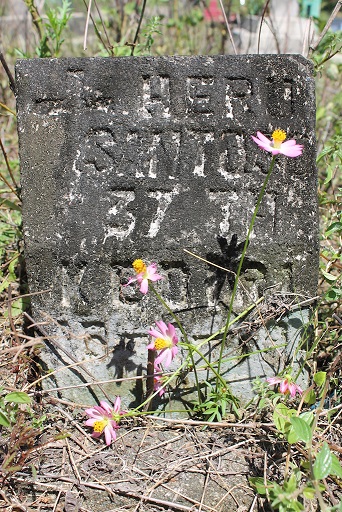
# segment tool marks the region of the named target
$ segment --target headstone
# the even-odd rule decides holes
[[[84,368],[98,381],[124,379],[102,385],[111,396],[119,394],[127,405],[137,404],[143,393],[142,381],[133,378],[146,375],[148,331],[156,319],[172,320],[151,292],[143,296],[135,285],[123,286],[134,273],[131,264],[137,258],[156,263],[164,279],[154,285],[181,320],[190,337],[198,344],[224,326],[236,270],[254,208],[272,156],[260,150],[250,138],[257,130],[269,135],[278,127],[305,146],[301,158],[278,157],[252,234],[233,311],[235,317],[262,296],[267,297],[227,339],[221,370],[243,402],[252,396],[252,379],[276,374],[295,357],[309,310],[296,304],[316,295],[318,246],[315,156],[315,104],[312,65],[300,56],[247,55],[243,56],[43,59],[19,60],[16,65],[18,118],[26,260],[35,321],[43,321],[50,340],[40,356],[46,368],[54,372],[44,385],[65,388],[60,394],[85,404],[104,396],[95,386],[84,386],[92,381]],[[213,362],[218,353],[219,337],[201,347]],[[177,388],[183,401],[194,386],[191,375]],[[218,266],[213,266],[189,254],[187,250]],[[181,351],[175,363],[181,362]]]

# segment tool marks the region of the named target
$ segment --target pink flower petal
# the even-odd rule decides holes
[[[114,403],[114,412],[116,413],[120,413],[121,404],[121,400],[120,396],[117,396],[117,397]]]
[[[283,144],[281,148],[281,153],[289,157],[296,157],[301,155],[302,153],[302,146],[298,145],[295,146],[283,147]]]
[[[288,381],[286,380],[282,381],[281,380],[279,388],[281,393],[285,394],[288,390]]]
[[[298,385],[296,385],[297,392],[301,395],[303,394],[303,389]]]
[[[259,147],[262,147],[264,149],[268,148],[272,145],[271,144],[270,142],[265,142],[261,141],[257,138],[253,136],[251,137],[253,140]]]
[[[288,390],[290,394],[291,397],[295,397],[296,393],[296,385],[293,383],[288,383]]]
[[[148,290],[148,279],[143,279],[141,283],[140,289],[141,293],[146,294],[147,294]]]
[[[165,323],[161,320],[160,321],[156,321],[155,323],[160,331],[158,337],[160,337],[160,333],[164,334],[163,335],[163,336],[167,336],[167,327]]]
[[[114,429],[111,425],[107,425],[104,430],[105,440],[108,447],[111,443],[111,441],[116,439],[116,433]]]
[[[106,401],[100,401],[100,405],[109,417],[112,413],[112,409]]]
[[[95,422],[96,422],[99,420],[95,418],[90,418],[85,421],[85,425],[88,426],[93,427]]]
[[[282,143],[282,148],[288,146],[293,146],[297,144],[295,140],[293,139],[289,140],[288,140]]]
[[[274,385],[279,383],[283,380],[281,378],[277,377],[269,377],[271,378],[267,378],[266,380],[270,385]]]
[[[127,283],[123,285],[125,287],[131,284],[132,283],[137,281],[137,277],[136,276],[134,277],[130,277]]]
[[[167,330],[167,335],[172,339],[176,338],[178,341],[176,334],[175,328],[172,323],[168,323]]]
[[[261,141],[270,145],[271,144],[271,140],[266,137],[266,136],[261,133],[262,132],[257,131],[257,136]]]
[[[84,412],[89,416],[96,419],[101,419],[103,416],[104,411],[100,408],[97,406],[94,407],[89,409],[84,410],[86,411]]]
[[[167,354],[166,355],[166,350],[162,350],[159,354],[155,360],[155,364],[159,365],[160,364],[162,363],[165,358]]]
[[[149,335],[155,338],[157,338],[161,337],[161,332],[160,332],[155,329],[150,329],[148,332]]]

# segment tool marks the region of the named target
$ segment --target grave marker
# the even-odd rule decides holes
[[[31,298],[35,319],[54,319],[47,331],[80,361],[97,357],[95,362],[85,363],[96,379],[102,380],[142,375],[146,370],[147,331],[155,319],[170,320],[152,295],[142,296],[135,287],[122,287],[132,273],[131,264],[138,257],[149,263],[155,260],[165,279],[156,286],[178,315],[189,333],[197,339],[205,338],[224,325],[233,282],[232,275],[192,257],[185,249],[233,272],[237,267],[255,204],[270,162],[270,155],[260,151],[249,137],[258,130],[267,134],[280,127],[304,146],[304,155],[295,159],[279,156],[258,216],[245,262],[234,311],[237,315],[275,285],[274,292],[309,297],[316,295],[318,246],[315,156],[315,98],[311,63],[300,56],[246,56],[34,59],[18,61],[16,67],[18,123],[22,179],[23,215],[27,268],[31,292],[44,292]],[[275,374],[297,344],[308,309],[294,311],[273,329],[275,341],[291,345],[279,360],[279,350],[228,363],[234,391],[246,397],[251,395],[251,379]],[[227,342],[227,353],[242,355],[244,350],[271,349],[274,342],[264,333],[249,341],[237,337]],[[49,386],[77,384],[90,379],[79,368],[57,372]],[[42,358],[48,368],[60,368],[72,362],[52,344],[43,352]],[[124,384],[109,384],[105,387],[111,395],[121,394],[128,402],[139,394],[132,381]],[[85,387],[62,392],[76,401],[94,401]]]

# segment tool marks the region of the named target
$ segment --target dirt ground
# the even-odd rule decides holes
[[[5,511],[108,512],[124,511],[151,512],[163,510],[174,511],[211,512],[264,510],[261,503],[248,483],[248,476],[261,476],[266,468],[277,473],[277,466],[282,463],[281,444],[269,439],[268,432],[273,428],[252,423],[234,427],[227,427],[217,424],[215,428],[197,425],[181,420],[167,421],[154,419],[129,420],[121,425],[116,442],[109,447],[94,439],[84,430],[82,421],[75,421],[68,412],[58,406],[54,423],[40,441],[41,448],[33,451],[24,468],[9,478],[1,493],[0,508]],[[56,433],[69,435],[63,439],[55,441]]]
[[[291,466],[300,468],[305,461],[306,451],[300,443],[290,446],[277,432],[272,419],[272,411],[265,410],[261,413],[254,408],[246,409],[242,420],[208,424],[199,421],[146,416],[122,419],[116,441],[107,447],[102,438],[98,440],[91,437],[91,429],[84,426],[86,418],[83,407],[31,389],[32,403],[28,408],[20,406],[16,414],[16,422],[9,428],[0,427],[0,512],[154,512],[161,511],[178,512],[268,512],[272,510],[265,499],[260,498],[250,484],[249,477],[258,477],[282,483],[287,470],[292,471]],[[20,343],[21,332],[13,324],[11,336],[4,336],[0,364],[1,383],[5,391],[22,390],[33,379],[32,370],[37,340],[26,335],[25,351]],[[320,416],[315,444],[326,440],[337,455],[342,456],[342,406],[332,402]],[[334,505],[342,500],[342,483],[333,478],[327,478],[325,497]],[[317,507],[315,500],[306,500],[305,511],[316,511]],[[330,407],[336,408],[333,421],[328,417]],[[44,417],[41,428],[34,422]]]

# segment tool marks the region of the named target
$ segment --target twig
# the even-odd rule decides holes
[[[86,382],[81,384],[75,385],[63,386],[40,390],[41,394],[45,393],[56,392],[62,391],[68,389],[76,389],[78,388],[89,387],[95,384]],[[127,377],[115,379],[111,379],[96,381],[96,384],[121,383],[120,382],[134,381],[143,380],[147,378],[145,375],[140,375],[142,376]],[[89,361],[93,361],[96,359],[91,359]],[[165,373],[162,375],[170,375]],[[32,387],[33,383],[28,387]]]
[[[40,41],[42,38],[42,26],[41,28],[42,23],[42,19],[35,5],[34,4],[34,0],[24,0],[25,3],[31,15],[33,23],[36,28]]]
[[[254,507],[256,503],[258,497],[259,496],[255,495],[252,503],[250,508],[248,512],[252,512],[254,511]]]
[[[12,115],[16,117],[16,112],[8,107],[4,103],[0,102],[0,107],[4,108],[6,110],[12,114]]]
[[[229,273],[234,274],[232,275],[236,276],[236,273],[224,267],[222,267],[192,252],[188,250],[183,248],[183,251],[196,258],[208,264],[226,272]]]
[[[0,144],[1,148],[5,161],[8,172],[16,189],[17,190],[18,190],[18,186],[13,174],[13,173],[8,161],[7,154],[3,145],[1,138],[0,139]],[[18,192],[15,192],[17,196],[18,198],[19,196]]]
[[[15,361],[17,358],[19,353],[23,351],[25,349],[41,344],[40,338],[35,338],[29,337],[20,333],[16,333],[19,338],[30,339],[27,342],[18,346],[6,348],[1,350],[1,354],[2,356],[5,354],[9,353],[16,352],[14,359]]]
[[[83,50],[86,50],[87,48],[87,39],[88,31],[89,21],[91,14],[90,15],[92,0],[89,0],[89,3],[87,7],[87,13],[85,29],[84,36]]]
[[[77,486],[82,486],[100,490],[104,490],[113,495],[117,494],[130,497],[141,500],[142,499],[148,502],[158,504],[175,510],[179,510],[185,512],[193,512],[193,507],[190,507],[173,502],[150,497],[129,491],[125,491],[121,489],[111,489],[106,485],[84,480],[78,481],[74,478],[68,477],[61,475],[56,475],[52,473],[46,473],[43,475],[36,475],[38,477],[70,483]],[[35,480],[31,479],[28,479],[25,473],[18,472],[13,476],[13,480],[16,480],[20,482],[33,483],[39,485],[47,486],[46,482],[39,482],[37,478]],[[24,476],[22,478],[15,477],[16,475]]]
[[[75,461],[70,445],[67,438],[65,440],[69,456],[70,462],[75,474],[76,477],[80,482],[81,478],[81,477],[76,464]]]
[[[18,198],[16,190],[14,189],[8,181],[3,175],[4,174],[0,173],[0,179],[8,186],[12,193],[14,193]]]
[[[332,318],[334,318],[342,327],[342,319],[335,313],[332,314]]]
[[[219,0],[220,5],[223,15],[231,43],[234,51],[234,54],[237,55],[237,52],[233,37],[230,29],[229,24],[225,11],[222,1],[223,0]]]
[[[134,52],[141,26],[142,21],[144,16],[145,9],[147,1],[148,0],[143,0],[143,2],[140,16],[137,28],[134,39],[132,44],[131,55],[132,57],[134,54]]]
[[[10,70],[4,57],[2,52],[0,50],[0,60],[8,77],[9,81],[9,84],[10,88],[15,95],[16,92],[16,86],[14,78]]]
[[[28,293],[26,294],[18,295],[18,296],[11,299],[12,301],[16,300],[20,298],[33,297],[31,296],[42,295],[40,294],[51,292],[52,288],[44,290],[41,291]],[[5,268],[5,266],[2,266],[1,269]]]
[[[270,0],[267,0],[264,6],[261,18],[261,20],[259,28],[258,39],[257,52],[258,56],[260,52],[260,47],[261,33],[262,27],[267,9],[270,2]]]
[[[273,423],[261,423],[257,422],[245,423],[223,422],[212,422],[193,420],[189,420],[175,419],[160,417],[153,415],[148,415],[144,417],[154,420],[161,421],[168,423],[172,423],[176,426],[188,425],[193,426],[207,426],[213,428],[222,428],[226,427],[239,428],[249,428],[254,429],[260,427],[273,427]]]
[[[342,5],[342,0],[338,0],[335,7],[332,12],[326,24],[316,42],[311,45],[310,45],[309,49],[310,49],[309,55],[313,55],[312,54],[317,48],[329,29],[333,21],[337,15]]]
[[[154,388],[154,379],[155,369],[154,364],[155,358],[155,354],[154,350],[148,350],[147,374],[146,385],[146,399],[147,399],[153,394]],[[152,400],[151,400],[145,405],[144,409],[145,411],[150,410],[151,410],[152,406]]]
[[[108,47],[111,51],[112,54],[112,51],[113,46],[110,42],[110,41],[106,27],[102,17],[101,12],[99,8],[96,0],[94,0],[94,4],[96,9],[104,31],[105,36],[106,36]]]
[[[81,432],[81,434],[89,440],[92,444],[96,444],[96,442],[79,424],[68,412],[61,408],[57,406],[55,406],[56,409],[69,420],[74,427]]]
[[[13,335],[14,335],[16,342],[16,344],[17,346],[21,344],[20,340],[17,333],[15,325],[13,320],[12,311],[11,298],[12,300],[12,289],[11,284],[9,284],[8,289],[8,316]]]
[[[306,25],[303,40],[302,54],[303,56],[308,55],[309,48],[314,36],[314,31],[311,30],[313,21],[311,16]]]

